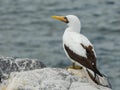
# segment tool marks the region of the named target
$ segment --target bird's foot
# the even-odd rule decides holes
[[[74,69],[79,70],[83,68],[79,66],[78,66],[69,66],[65,69]]]

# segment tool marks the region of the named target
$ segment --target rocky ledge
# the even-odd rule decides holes
[[[112,89],[98,85],[95,85],[89,82],[89,79],[87,78],[83,69],[79,70],[69,69],[68,70],[60,68],[46,68],[41,62],[41,65],[38,64],[38,63],[35,64],[36,61],[37,63],[38,62],[38,60],[34,61],[34,60],[29,59],[28,62],[34,62],[35,63],[30,63],[24,65],[26,66],[21,67],[21,64],[22,64],[28,61],[24,61],[25,60],[21,59],[17,60],[15,58],[12,62],[14,61],[19,69],[15,70],[12,69],[10,67],[12,67],[12,64],[8,65],[4,66],[5,71],[4,70],[4,74],[2,68],[1,69],[3,75],[5,74],[8,76],[4,79],[3,79],[1,84],[0,85],[0,90],[112,90]],[[16,63],[16,61],[22,61],[20,65],[20,63]],[[11,69],[6,69],[7,67],[7,66]],[[8,74],[7,71],[8,71],[10,72]],[[2,61],[4,61],[3,58]],[[15,69],[17,67],[13,68]],[[6,59],[8,60],[7,57]],[[11,61],[10,58],[9,60]],[[0,66],[1,67],[3,67],[3,66]],[[24,68],[26,67],[27,69]],[[10,71],[8,70],[12,70],[11,71]],[[1,65],[3,65],[2,63]],[[36,66],[37,65],[39,66]],[[28,69],[29,68],[31,69]]]

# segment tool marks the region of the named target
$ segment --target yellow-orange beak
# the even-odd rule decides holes
[[[68,21],[66,17],[62,16],[52,16],[53,19],[59,20],[63,22],[68,23]]]

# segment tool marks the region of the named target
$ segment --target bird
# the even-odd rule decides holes
[[[76,66],[76,65],[83,68],[87,72],[89,76],[93,81],[95,83],[100,85],[109,87],[110,86],[108,82],[105,82],[106,81],[108,81],[103,79],[105,79],[105,76],[98,70],[96,62],[97,58],[95,57],[97,57],[93,46],[91,42],[89,41],[87,37],[80,33],[81,29],[81,24],[80,20],[77,16],[73,15],[59,16],[55,16],[57,15],[51,17],[54,19],[59,20],[67,24],[68,27],[65,30],[63,36],[63,48],[67,57],[72,61],[73,65],[73,70]],[[103,82],[104,80],[104,83]]]

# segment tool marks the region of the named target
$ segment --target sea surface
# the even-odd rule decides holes
[[[10,56],[24,58],[36,58],[40,60],[45,64],[50,67],[65,67],[71,64],[71,63],[67,58],[63,50],[62,45],[62,36],[66,27],[67,27],[64,23],[54,20],[50,17],[53,15],[67,15],[72,14],[76,15],[80,18],[82,25],[82,29],[81,33],[88,37],[91,42],[93,43],[97,56],[97,65],[101,72],[108,76],[112,85],[113,89],[114,90],[120,90],[120,0],[0,0],[0,55],[6,56]]]

